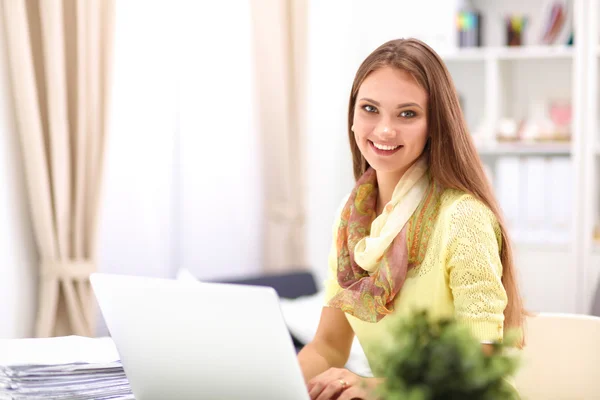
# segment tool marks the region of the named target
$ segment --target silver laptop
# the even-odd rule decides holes
[[[272,288],[226,284],[203,283],[96,273],[91,276],[91,283],[108,328],[120,354],[124,369],[136,400],[192,399],[245,400],[253,399],[268,400],[309,400],[292,341],[280,310],[278,296]]]

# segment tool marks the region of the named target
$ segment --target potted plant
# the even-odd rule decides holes
[[[379,386],[377,395],[386,400],[437,400],[466,399],[477,400],[490,399],[499,400],[520,398],[509,381],[518,368],[519,360],[509,349],[516,343],[517,335],[508,335],[502,343],[493,343],[490,351],[484,352],[481,343],[472,336],[468,328],[451,318],[433,319],[425,312],[419,312],[406,319],[400,319],[398,323],[394,323],[390,332],[390,340],[377,346],[377,364],[372,366],[376,376],[385,378],[383,383]]]

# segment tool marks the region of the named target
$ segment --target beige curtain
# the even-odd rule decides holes
[[[305,84],[308,0],[252,0],[252,7],[254,56],[256,65],[259,118],[259,126],[262,142],[263,174],[266,188],[265,195],[265,266],[267,271],[276,272],[305,267],[304,212],[304,160],[302,138],[305,126]]]
[[[18,131],[23,150],[30,207],[39,255],[39,303],[36,324],[36,336],[43,337],[71,334],[94,336],[94,302],[88,278],[96,268],[96,241],[108,104],[114,13],[114,0],[2,0],[2,15],[6,31],[8,58]]]

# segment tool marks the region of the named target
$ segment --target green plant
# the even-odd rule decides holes
[[[511,334],[501,343],[492,343],[490,352],[484,352],[481,343],[473,337],[467,327],[451,318],[433,319],[425,312],[418,312],[408,318],[398,320],[392,327],[389,341],[375,347],[377,364],[372,366],[375,375],[385,378],[379,389],[378,395],[385,400],[440,400],[467,399],[478,400],[491,399],[498,400],[519,398],[509,381],[518,368],[518,358],[507,350],[515,344],[517,337]]]

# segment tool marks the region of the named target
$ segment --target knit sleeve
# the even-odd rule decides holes
[[[453,295],[456,319],[466,324],[478,340],[485,342],[502,340],[503,334],[504,311],[507,304],[507,295],[502,283],[502,266],[500,258],[501,235],[497,220],[489,208],[471,196],[463,196],[455,205],[454,209],[449,214],[449,229],[446,258],[446,263],[450,288]]]
[[[337,239],[337,233],[340,221],[341,212],[347,200],[348,196],[344,198],[337,210],[332,228],[332,240],[330,250],[328,257],[328,271],[327,278],[324,285],[325,293],[325,306],[329,301],[329,300],[342,290],[342,289],[339,285],[337,278],[337,249],[336,245]]]

